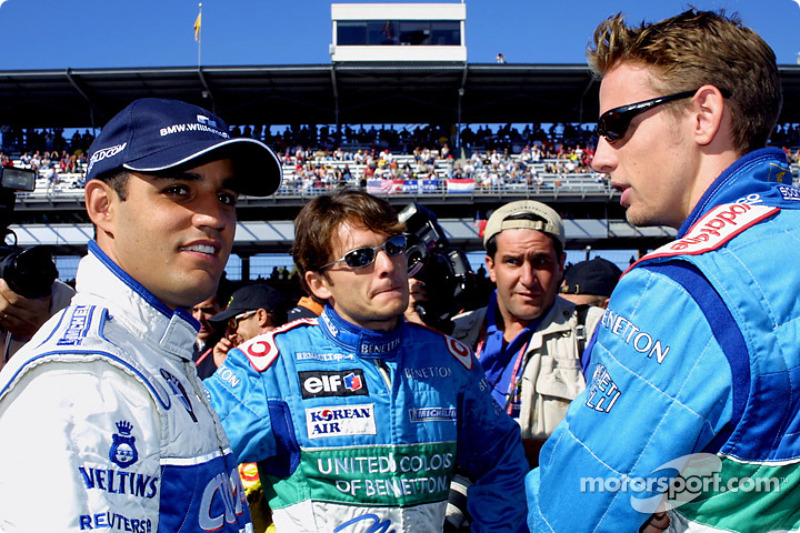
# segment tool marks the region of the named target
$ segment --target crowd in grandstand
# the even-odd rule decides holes
[[[434,125],[396,128],[390,125],[333,128],[329,126],[295,125],[278,130],[269,126],[235,126],[230,133],[234,136],[247,136],[261,140],[273,147],[281,159],[285,170],[284,194],[331,190],[345,186],[365,186],[374,179],[412,182],[454,180],[473,180],[476,190],[495,191],[503,188],[521,186],[538,190],[561,186],[561,176],[594,174],[591,179],[602,185],[604,177],[591,171],[596,135],[591,125],[553,124],[546,129],[538,125],[526,125],[522,130],[510,123],[493,129],[487,125],[476,127],[468,125],[462,128],[455,139],[463,149],[457,152],[451,148],[451,132]],[[94,136],[87,130],[80,134],[77,129],[67,141],[61,129],[36,130],[10,128],[3,136],[0,165],[15,165],[36,170],[41,178],[37,186],[50,192],[80,187],[87,163],[85,153]],[[787,148],[800,146],[800,126],[786,124],[778,126],[772,137],[772,144],[783,147],[792,163],[800,161],[800,151]]]

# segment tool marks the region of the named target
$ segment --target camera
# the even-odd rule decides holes
[[[35,187],[36,173],[32,170],[9,167],[0,167],[0,229],[5,242],[10,240],[14,243],[9,246],[0,246],[0,275],[14,292],[28,298],[36,298],[49,295],[58,273],[48,246],[39,246],[23,249],[16,246],[16,235],[9,228],[16,200],[15,191],[33,191]]]
[[[434,213],[418,203],[410,203],[399,214],[399,219],[406,224],[407,231],[406,236],[408,242],[406,254],[408,260],[409,276],[424,282],[426,286],[428,301],[416,303],[417,312],[426,324],[446,333],[452,329],[450,318],[460,312],[477,308],[479,303],[476,299],[478,293],[476,278],[464,253],[454,248],[447,238]]]

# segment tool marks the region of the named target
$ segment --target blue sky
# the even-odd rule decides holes
[[[0,70],[176,66],[193,66],[197,64],[198,52],[193,33],[193,24],[198,12],[198,1],[186,0],[0,0]],[[684,10],[689,2],[670,0],[466,0],[468,61],[472,63],[492,63],[497,52],[502,52],[510,63],[583,63],[586,45],[595,26],[606,17],[621,10],[632,21],[657,20]],[[328,46],[331,42],[330,2],[314,0],[204,0],[203,7],[202,65],[230,65],[329,64]],[[780,64],[796,64],[800,45],[800,7],[795,0],[695,0],[691,3],[700,9],[722,9],[738,12],[745,24],[758,31],[775,50]]]

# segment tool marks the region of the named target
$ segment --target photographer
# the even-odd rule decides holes
[[[557,296],[564,272],[564,254],[565,235],[561,218],[552,208],[535,201],[517,201],[502,206],[491,215],[484,232],[485,258],[491,281],[498,287],[490,296],[488,306],[453,317],[453,337],[473,348],[485,372],[492,396],[502,409],[518,422],[528,462],[533,467],[538,465],[539,451],[545,440],[564,417],[569,404],[586,386],[581,371],[580,356],[603,312],[594,306],[581,316],[574,304]],[[447,517],[446,532],[468,531],[469,517],[466,508],[468,489],[471,483],[469,476],[457,475],[452,482]]]
[[[400,221],[406,225],[407,251],[409,270],[409,304],[404,314],[407,321],[429,326],[444,333],[450,333],[454,324],[450,321],[454,315],[479,307],[481,303],[480,293],[476,278],[464,253],[456,249],[452,246],[438,222],[435,214],[420,204],[413,203],[406,206],[398,215]]]
[[[68,305],[75,292],[73,288],[57,279],[52,286],[51,294],[36,298],[27,298],[12,290],[4,279],[0,278],[0,325],[2,348],[2,361],[0,361],[0,369],[23,344],[29,340],[47,320],[51,316]]]
[[[0,172],[0,234],[5,242],[0,247],[0,346],[2,350],[0,370],[15,352],[34,335],[50,316],[69,305],[75,290],[56,279],[58,272],[47,247],[39,246],[23,249],[16,246],[16,234],[9,229],[16,201],[16,191],[33,191],[35,187],[36,171],[9,167],[1,167]]]

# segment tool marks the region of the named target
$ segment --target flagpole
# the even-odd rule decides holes
[[[199,12],[197,21],[198,21],[197,33],[198,39],[198,69],[202,68],[201,67],[201,59],[202,37],[202,3],[199,3]]]

